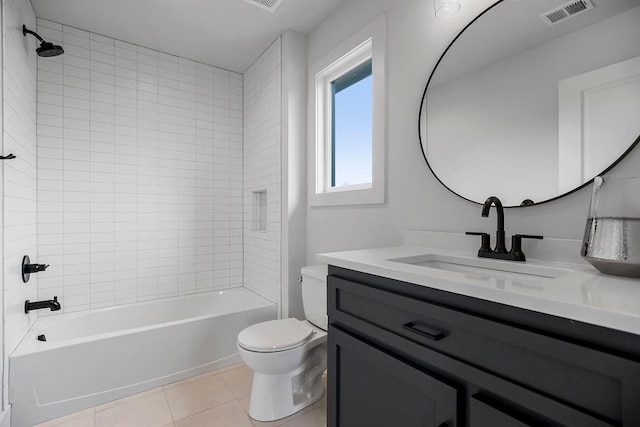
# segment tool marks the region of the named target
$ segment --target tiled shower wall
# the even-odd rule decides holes
[[[38,31],[46,40],[63,44],[66,54],[55,58],[43,58],[38,60],[38,261],[52,265],[46,273],[40,273],[38,291],[40,299],[58,296],[66,312],[242,286],[243,282],[242,200],[243,168],[243,80],[242,75],[44,20],[38,20]]]
[[[281,281],[281,198],[282,173],[281,168],[281,124],[282,120],[281,103],[281,36],[263,53],[244,75],[244,99],[245,111],[244,134],[244,213],[245,217],[244,248],[244,274],[245,286],[274,301],[280,301]],[[256,230],[253,221],[252,191],[266,191],[267,198],[266,213],[266,230]]]
[[[21,0],[5,0],[4,7],[3,113],[4,139],[2,155],[15,154],[15,159],[2,161],[4,189],[3,211],[4,233],[4,331],[5,335],[4,353],[6,358],[12,352],[35,320],[36,314],[24,315],[24,301],[35,297],[39,278],[35,274],[28,284],[22,283],[21,272],[22,257],[29,254],[35,263],[37,258],[36,223],[36,189],[37,181],[36,158],[36,57],[35,50],[37,46],[35,38],[25,38],[22,33],[22,24],[34,28],[36,20],[34,12],[29,1]]]

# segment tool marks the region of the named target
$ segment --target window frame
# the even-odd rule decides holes
[[[309,72],[311,108],[313,124],[310,134],[308,189],[309,206],[328,206],[370,204],[380,204],[385,202],[385,161],[386,129],[386,15],[381,15],[346,40],[310,68]],[[332,92],[331,83],[371,58],[372,64],[372,183],[333,187],[330,180],[331,174],[332,118]]]

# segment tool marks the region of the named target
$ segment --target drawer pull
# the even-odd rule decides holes
[[[446,334],[442,332],[425,325],[415,322],[410,322],[403,325],[403,329],[419,335],[430,340],[434,341],[438,341],[445,338]]]

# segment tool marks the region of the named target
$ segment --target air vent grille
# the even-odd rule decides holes
[[[574,15],[580,12],[587,10],[587,3],[584,1],[578,1],[566,7],[566,9],[569,14],[570,15]]]
[[[559,22],[560,21],[568,17],[568,16],[564,10],[560,10],[553,12],[546,15],[546,18],[553,23]]]
[[[242,0],[248,3],[261,8],[262,9],[267,10],[271,12],[274,12],[281,3],[284,0]]]
[[[549,25],[554,25],[586,11],[594,8],[594,6],[590,0],[576,0],[568,3],[560,7],[540,15],[540,18]]]

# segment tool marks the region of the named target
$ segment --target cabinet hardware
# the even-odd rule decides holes
[[[410,323],[404,324],[402,328],[406,330],[416,334],[433,341],[438,341],[445,338],[446,334],[442,332],[428,326],[415,322],[408,322]]]

